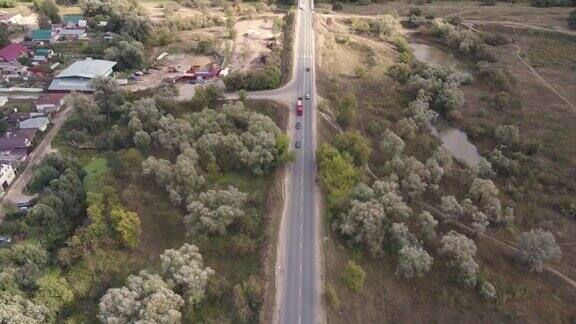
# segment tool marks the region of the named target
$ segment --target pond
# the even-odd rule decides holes
[[[434,125],[431,125],[431,133],[442,141],[442,142],[451,152],[455,159],[469,166],[475,166],[479,161],[481,157],[476,146],[469,141],[467,134],[463,131],[454,127],[441,117],[438,117]],[[410,43],[409,45],[413,52],[415,59],[421,62],[433,66],[437,65],[453,67],[460,72],[466,72],[465,65],[455,56],[436,47],[425,44],[417,43]]]
[[[431,128],[431,133],[442,141],[443,145],[447,147],[455,159],[469,166],[474,166],[480,161],[481,157],[475,145],[470,142],[466,133],[459,129],[452,126],[446,121],[444,119],[438,118],[435,124]]]
[[[409,47],[412,49],[415,59],[423,63],[433,66],[446,66],[451,67],[455,69],[460,72],[465,72],[467,71],[463,62],[456,57],[452,54],[441,49],[430,45],[418,43],[409,43]]]

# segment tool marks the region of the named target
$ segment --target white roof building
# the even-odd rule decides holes
[[[85,91],[89,92],[92,91],[90,83],[93,79],[100,77],[107,77],[111,75],[113,67],[118,63],[112,61],[102,60],[87,59],[85,60],[75,62],[57,75],[50,85],[48,90],[53,91],[61,91],[65,92],[74,91]]]
[[[41,131],[45,131],[48,126],[49,122],[49,119],[45,117],[33,117],[35,118],[31,118],[21,121],[19,124],[19,128],[22,129],[37,129]]]

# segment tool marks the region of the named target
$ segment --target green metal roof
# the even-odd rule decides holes
[[[83,19],[82,15],[68,14],[67,15],[63,15],[63,22],[66,23],[78,23],[78,21]]]
[[[51,30],[45,29],[38,29],[32,31],[31,36],[33,40],[46,41],[50,41],[51,39]]]
[[[35,54],[40,55],[45,55],[50,54],[51,50],[49,49],[42,48],[40,49],[36,49]]]

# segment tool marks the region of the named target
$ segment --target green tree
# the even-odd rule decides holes
[[[349,92],[343,96],[338,102],[337,107],[337,114],[336,119],[339,124],[343,127],[349,127],[353,121],[356,115],[357,105],[358,107],[357,98],[353,92]]]
[[[34,7],[37,12],[44,15],[49,18],[50,22],[54,24],[61,23],[62,19],[59,14],[59,10],[57,5],[54,0],[34,0]]]
[[[65,278],[55,275],[48,275],[38,279],[38,289],[34,297],[34,302],[40,305],[45,305],[50,311],[53,317],[66,305],[71,303],[74,299],[74,293]]]
[[[137,213],[127,210],[126,210],[119,205],[117,205],[110,211],[110,217],[112,221],[114,228],[122,243],[127,246],[131,248],[137,248],[139,241],[139,237],[141,233],[140,220]]]
[[[366,273],[360,265],[356,264],[356,261],[350,260],[347,264],[344,270],[342,277],[343,282],[346,287],[353,292],[357,293],[361,291],[363,288],[364,281],[366,277]]]
[[[352,157],[346,152],[342,153],[328,144],[323,144],[317,154],[318,158],[317,159],[320,172],[319,172],[322,185],[328,193],[328,200],[330,204],[334,204],[344,199],[355,185],[358,179],[358,172],[354,166]]]
[[[335,145],[337,149],[341,152],[346,152],[353,158],[354,162],[357,166],[361,166],[366,164],[369,160],[370,156],[372,152],[371,146],[369,140],[363,136],[358,131],[354,130],[355,131],[347,131],[338,135],[335,140]]]

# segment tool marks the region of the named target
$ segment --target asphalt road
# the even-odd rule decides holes
[[[320,274],[319,229],[317,193],[315,182],[315,152],[316,144],[315,111],[314,40],[312,0],[301,0],[296,25],[294,75],[294,80],[291,89],[295,99],[310,94],[310,100],[304,99],[304,116],[296,116],[294,122],[302,124],[300,129],[291,128],[293,143],[300,141],[303,147],[296,149],[296,160],[290,168],[290,174],[287,211],[283,228],[285,237],[280,241],[283,245],[279,265],[281,273],[278,284],[279,294],[278,299],[280,323],[317,323],[321,321],[320,296]],[[291,100],[291,114],[295,114],[295,100]],[[305,68],[310,68],[309,73]]]

